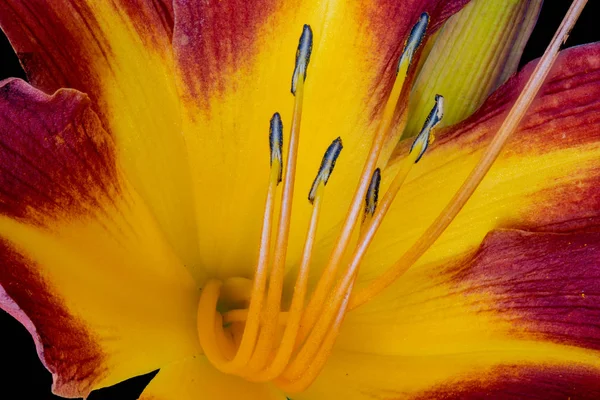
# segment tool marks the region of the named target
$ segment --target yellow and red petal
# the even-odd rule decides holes
[[[432,30],[464,4],[466,0],[446,1],[356,1],[352,2],[288,1],[263,0],[249,3],[237,0],[204,2],[175,1],[175,25],[173,42],[186,114],[184,132],[189,150],[198,219],[201,263],[218,276],[251,275],[255,258],[269,173],[268,138],[269,120],[276,110],[282,115],[286,143],[291,123],[294,97],[289,91],[298,41],[305,23],[312,27],[314,39],[305,92],[289,257],[292,263],[298,260],[311,208],[307,196],[325,149],[339,134],[344,142],[344,150],[338,161],[337,171],[329,182],[321,226],[324,231],[340,222],[354,189],[380,115],[379,110],[393,83],[395,67],[409,30],[423,11],[430,12]]]
[[[166,400],[227,399],[262,400],[286,400],[286,396],[273,385],[266,383],[251,383],[239,377],[224,374],[215,369],[204,356],[199,355],[192,358],[163,367],[145,389],[139,400]]]
[[[0,89],[0,241],[0,306],[24,324],[34,338],[39,356],[54,377],[54,393],[75,397],[86,396],[92,389],[112,384],[199,352],[195,319],[198,296],[197,285],[166,241],[155,220],[139,196],[124,177],[117,161],[114,140],[104,129],[87,96],[70,89],[61,90],[51,97],[15,79],[2,82]]]
[[[598,158],[600,154],[600,45],[596,44],[569,49],[561,55],[550,78],[519,129],[462,212],[425,256],[393,285],[366,304],[347,315],[333,358],[305,398],[335,394],[358,399],[373,397],[390,398],[449,394],[450,398],[468,398],[477,385],[506,394],[531,395],[531,388],[547,390],[540,398],[559,398],[562,394],[595,393],[600,376],[600,303],[597,298],[600,285],[600,237],[597,226],[600,210]],[[446,130],[419,164],[394,206],[364,264],[361,277],[363,285],[396,260],[436,216],[471,169],[508,110],[531,71],[531,65],[495,93],[474,116],[463,123]],[[507,369],[516,375],[517,387],[502,388]],[[540,376],[539,387],[522,378],[528,376]],[[573,391],[573,384],[585,385],[580,391]],[[556,378],[552,387],[547,385],[551,376]],[[496,230],[511,227],[531,230]],[[457,387],[456,397],[448,388]]]
[[[120,15],[131,23],[132,33],[138,36],[144,43],[168,53],[173,26],[172,6],[169,1],[119,0],[113,3],[112,8],[103,8],[94,2],[69,0],[24,2],[19,0],[11,0],[0,5],[0,23],[20,59],[30,81],[34,86],[50,94],[61,88],[73,88],[89,94],[92,99],[99,100],[102,85],[101,62],[108,68],[114,54],[114,45],[103,31],[103,13],[112,12]]]
[[[568,49],[561,54],[551,75],[531,109],[465,207],[444,233],[419,261],[415,267],[441,263],[475,250],[489,231],[499,228],[518,228],[530,230],[559,229],[558,225],[575,225],[597,216],[600,211],[600,197],[597,189],[600,177],[597,160],[600,152],[600,43]],[[378,275],[407,249],[437,216],[448,202],[477,162],[483,150],[499,126],[534,66],[529,65],[494,94],[473,116],[462,123],[444,130],[423,159],[416,165],[383,223],[361,268],[362,284]],[[384,181],[391,179],[398,165],[394,164],[383,173]],[[399,148],[399,155],[408,150],[405,144]]]
[[[486,354],[450,354],[443,356],[423,356],[403,357],[343,352],[336,355],[336,359],[332,359],[319,379],[304,393],[292,396],[294,400],[325,400],[333,398],[342,398],[350,400],[408,400],[441,399],[445,400],[506,399],[515,400],[520,399],[553,400],[572,399],[595,400],[600,392],[598,376],[599,369],[575,363],[558,366],[554,365],[542,366],[507,366],[487,368],[485,362]],[[442,383],[439,382],[440,371],[461,371],[467,365],[477,368],[457,377],[449,378]]]
[[[395,288],[395,293],[384,292],[382,299],[366,305],[348,315],[337,347],[323,373],[305,395],[306,399],[341,397],[349,399],[444,398],[477,398],[482,392],[494,394],[501,398],[580,398],[590,398],[599,390],[600,374],[600,233],[596,227],[566,233],[528,232],[517,230],[498,230],[488,235],[477,252],[454,263],[410,270]]]
[[[171,244],[197,279],[202,280],[202,273],[195,262],[198,250],[187,154],[180,126],[179,100],[175,86],[171,44],[172,24],[172,8],[168,1],[122,0],[110,2],[63,0],[56,1],[40,0],[29,2],[11,0],[0,5],[0,24],[17,52],[33,84],[49,93],[61,87],[75,88],[89,95],[104,127],[116,141],[117,156],[127,177],[148,205]]]
[[[594,400],[600,397],[600,381],[597,370],[580,366],[573,366],[565,368],[549,367],[544,368],[522,367],[518,368],[512,367],[498,367],[489,373],[494,375],[493,379],[485,379],[485,376],[474,376],[461,382],[454,382],[450,385],[436,387],[422,395],[417,396],[415,400],[424,400],[433,398],[471,400],[485,398],[499,398],[508,400],[533,399],[543,400],[564,399]]]

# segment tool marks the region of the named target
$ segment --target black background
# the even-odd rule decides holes
[[[33,342],[27,331],[10,316],[0,310],[0,398],[7,400],[47,400],[60,398],[50,394],[51,378],[38,359]],[[522,64],[541,56],[572,1],[567,0],[546,0],[536,27],[526,48],[521,63]],[[584,11],[566,43],[567,47],[600,40],[600,8],[597,0],[591,0]],[[154,373],[146,376],[135,378],[115,386],[92,393],[89,400],[114,399],[132,400],[137,398]],[[11,77],[26,78],[20,67],[16,57],[4,35],[0,31],[0,79]]]

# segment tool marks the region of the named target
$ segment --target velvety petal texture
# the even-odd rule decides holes
[[[0,22],[23,65],[29,79],[34,86],[48,93],[52,93],[61,88],[74,88],[89,94],[94,99],[100,101],[103,77],[101,73],[103,68],[117,67],[108,65],[114,62],[114,45],[103,30],[102,24],[104,19],[121,15],[121,19],[129,22],[129,35],[139,37],[143,43],[158,50],[166,52],[171,38],[173,26],[172,6],[170,1],[160,0],[117,0],[107,7],[94,2],[61,0],[53,1],[36,0],[27,2],[19,1],[7,1],[0,4]]]
[[[68,397],[84,397],[93,389],[113,384],[199,352],[195,319],[198,296],[198,288],[178,257],[168,245],[153,216],[122,174],[116,161],[114,140],[103,128],[87,97],[75,90],[63,89],[49,97],[20,80],[7,80],[0,87],[0,306],[24,324],[34,338],[39,356],[54,377],[53,392]]]
[[[399,398],[421,396],[433,387],[440,387],[440,398],[469,398],[467,388],[475,388],[471,381],[510,396],[516,386],[503,386],[502,375],[494,371],[513,371],[522,381],[518,397],[560,398],[562,392],[593,398],[600,376],[599,282],[600,272],[598,221],[600,210],[598,158],[600,154],[600,45],[594,44],[567,50],[561,55],[542,93],[488,175],[453,223],[421,260],[392,286],[360,308],[348,314],[331,361],[305,398]],[[533,67],[529,66],[497,91],[472,118],[443,132],[429,153],[417,166],[387,218],[360,272],[363,285],[400,256],[449,200],[475,162],[491,135],[495,132]],[[528,390],[526,374],[548,376]],[[556,371],[565,371],[561,380]],[[543,396],[535,391],[546,388]],[[555,378],[551,386],[548,375]]]
[[[404,276],[395,294],[350,314],[344,330],[353,336],[353,343],[342,341],[323,373],[309,390],[297,399],[317,399],[340,398],[356,399],[445,398],[451,399],[478,398],[485,393],[500,398],[592,398],[598,392],[600,377],[600,330],[597,325],[600,314],[600,233],[595,229],[562,233],[536,233],[514,230],[496,231],[488,235],[477,252],[452,264],[411,271]]]
[[[554,367],[497,367],[492,373],[496,377],[492,380],[486,380],[476,376],[461,382],[453,382],[453,384],[433,389],[416,398],[420,400],[435,398],[444,399],[459,399],[470,400],[486,398],[498,398],[510,400],[526,399],[552,400],[569,399],[594,400],[600,396],[600,381],[598,377],[598,370],[575,365],[560,368]]]
[[[241,378],[224,374],[216,370],[204,356],[199,355],[192,358],[168,365],[161,369],[157,375],[143,391],[140,400],[161,400],[232,399],[265,400],[286,400],[286,396],[273,385],[252,383],[246,381]]]
[[[127,177],[146,202],[166,235],[169,242],[199,282],[203,276],[197,265],[198,253],[193,203],[185,144],[181,134],[179,100],[175,86],[171,42],[173,16],[170,2],[161,0],[121,0],[112,2],[79,0],[38,0],[32,1],[10,0],[0,4],[0,23],[14,47],[32,84],[50,94],[62,87],[73,88],[88,94],[105,130],[112,136],[117,148],[116,154]]]
[[[304,97],[289,258],[293,264],[299,257],[311,208],[307,196],[326,147],[340,134],[344,149],[337,163],[336,172],[328,183],[327,194],[321,225],[325,230],[340,222],[353,192],[380,115],[380,108],[393,83],[397,62],[408,33],[423,11],[430,12],[432,30],[466,1],[284,1],[264,0],[253,2],[215,0],[204,2],[175,1],[175,26],[173,42],[186,116],[183,129],[189,149],[199,233],[201,265],[216,276],[251,275],[257,254],[264,203],[269,176],[268,122],[275,111],[282,115],[285,146],[287,147],[295,97],[289,92],[298,42],[304,24],[311,25],[314,38]]]
[[[566,50],[561,54],[545,86],[517,131],[511,137],[502,153],[462,211],[429,251],[422,257],[418,264],[438,263],[476,249],[489,231],[500,228],[540,229],[558,224],[574,224],[596,216],[600,207],[600,197],[597,190],[600,174],[597,161],[600,154],[600,45],[592,44]],[[477,162],[483,150],[499,127],[535,65],[531,63],[519,74],[505,84],[470,118],[462,123],[442,131],[424,158],[416,165],[383,223],[361,270],[365,281],[376,275],[385,264],[389,265],[412,244],[450,200]],[[384,186],[394,175],[398,167],[395,163],[383,172]],[[408,142],[398,148],[398,160],[407,152]]]
[[[53,375],[53,392],[68,397],[87,396],[91,390],[160,368],[141,398],[145,400],[181,400],[201,398],[286,399],[272,384],[256,384],[217,372],[204,357],[198,340],[196,315],[200,290],[206,277],[250,277],[254,269],[269,173],[269,120],[275,111],[282,114],[286,145],[296,99],[289,91],[298,41],[304,23],[312,27],[314,39],[305,89],[288,263],[292,268],[298,261],[311,209],[306,197],[327,145],[340,134],[345,146],[328,186],[311,272],[312,284],[323,266],[348,205],[382,111],[407,34],[422,12],[430,14],[430,34],[468,0],[345,1],[213,0],[200,1],[126,0],[103,2],[88,0],[8,0],[0,5],[0,23],[16,49],[36,89],[17,79],[0,82],[0,306],[20,321],[33,336],[40,359]],[[477,398],[482,391],[503,398],[595,397],[600,379],[600,167],[600,44],[565,50],[524,121],[460,215],[418,263],[387,290],[347,316],[334,352],[316,383],[293,400],[333,399]],[[423,159],[414,167],[362,264],[357,287],[362,288],[394,262],[430,224],[459,187],[502,122],[533,69],[533,63],[501,87],[471,118],[441,131]],[[402,142],[383,173],[382,193],[398,169],[409,145]],[[540,2],[531,0],[532,9],[519,9],[530,23]],[[515,54],[502,47],[502,56],[512,70]],[[497,62],[499,80],[506,77]]]

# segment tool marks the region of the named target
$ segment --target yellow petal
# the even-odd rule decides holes
[[[494,398],[515,400],[525,398],[540,399],[582,398],[593,398],[598,392],[597,380],[600,373],[600,367],[590,368],[586,362],[591,358],[582,352],[565,352],[564,358],[557,357],[553,361],[542,364],[541,359],[548,359],[544,353],[547,349],[523,345],[488,353],[448,354],[441,356],[418,355],[412,356],[391,356],[350,352],[337,352],[313,385],[305,392],[294,396],[293,400],[324,400],[339,398],[350,400],[394,399],[469,399]],[[490,366],[490,361],[509,362],[511,358],[528,359],[518,367],[512,365]]]
[[[0,88],[0,187],[0,306],[24,324],[34,338],[40,358],[54,377],[53,391],[60,396],[84,397],[93,389],[113,384],[199,352],[195,318],[199,293],[196,283],[171,248],[144,202],[127,181],[115,161],[114,143],[93,112],[88,98],[73,90],[62,90],[49,97],[18,80],[8,80]]]
[[[294,99],[290,87],[298,41],[304,24],[310,24],[314,33],[311,61],[308,70],[304,97],[289,257],[293,263],[298,259],[311,209],[307,196],[325,150],[334,138],[341,136],[345,148],[338,161],[336,172],[329,181],[321,226],[325,231],[340,221],[351,198],[378,120],[381,105],[390,89],[398,59],[408,31],[424,10],[446,17],[449,9],[453,11],[465,2],[411,1],[404,2],[378,1],[339,2],[295,1],[280,3],[266,1],[256,5],[234,0],[198,4],[181,1],[175,2],[176,26],[174,41],[186,110],[184,132],[189,149],[199,226],[201,264],[216,276],[251,275],[257,254],[260,224],[269,176],[268,130],[270,117],[277,111],[282,115],[286,144],[289,137]]]
[[[475,249],[487,233],[493,229],[509,227],[540,229],[544,226],[562,224],[595,216],[599,201],[595,192],[598,180],[597,160],[600,155],[600,129],[597,119],[599,108],[594,93],[600,93],[598,45],[590,45],[567,50],[560,57],[544,89],[517,131],[508,142],[505,149],[464,208],[444,233],[416,265],[421,265],[455,257]],[[416,166],[403,187],[377,235],[361,269],[361,281],[371,280],[401,255],[429,225],[448,202],[477,162],[490,137],[494,134],[533,66],[529,65],[525,70],[495,93],[473,117],[441,134],[430,150]],[[384,180],[393,178],[395,165],[383,172]]]
[[[501,391],[506,372],[512,372],[517,383],[519,376],[531,376],[512,387],[506,387],[507,393],[520,393],[523,399],[529,393],[540,398],[551,398],[596,390],[600,373],[600,353],[597,317],[600,307],[598,300],[600,234],[591,230],[582,230],[561,234],[505,230],[491,233],[476,253],[450,263],[411,270],[395,284],[392,291],[387,291],[371,302],[347,315],[337,346],[323,373],[308,391],[305,398],[326,398],[334,393],[349,399],[407,397],[418,394],[430,398],[447,398],[441,394],[446,392],[450,398],[478,398],[476,388],[489,386],[487,392]],[[553,375],[554,379],[550,385],[547,379]]]
[[[250,383],[238,377],[223,374],[214,368],[204,356],[199,355],[192,358],[163,367],[144,390],[139,400],[161,400],[232,399],[265,400],[286,400],[286,396],[277,389],[269,384],[258,384]]]
[[[172,16],[167,5],[161,2],[127,1],[106,2],[61,0],[28,4],[18,1],[9,1],[0,5],[0,22],[24,64],[31,82],[49,94],[61,87],[71,87],[88,93],[104,127],[116,141],[118,159],[124,172],[156,217],[170,244],[199,281],[203,276],[197,265],[198,251],[193,202],[185,145],[181,132],[179,100],[175,85],[171,43]]]

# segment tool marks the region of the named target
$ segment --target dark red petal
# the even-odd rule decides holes
[[[22,323],[33,337],[38,355],[48,370],[55,376],[53,388],[63,395],[78,395],[82,393],[89,393],[94,382],[100,379],[105,372],[104,353],[98,344],[82,322],[73,317],[63,305],[61,299],[51,293],[42,277],[34,271],[39,270],[39,266],[18,253],[0,237],[0,307]]]
[[[564,147],[598,141],[598,129],[588,129],[600,125],[600,113],[595,112],[600,106],[600,42],[567,49],[561,52],[544,86],[518,129],[507,144],[505,151],[520,153],[541,153]],[[467,120],[445,130],[434,146],[441,146],[456,141],[473,146],[479,142],[487,143],[498,128],[499,123],[503,120],[537,64],[537,60],[530,63],[500,88]]]
[[[546,83],[519,128],[509,140],[500,157],[505,158],[536,155],[577,148],[591,147],[600,140],[600,63],[600,44],[594,43],[564,50],[560,55]],[[569,177],[573,182],[567,184],[557,181],[535,195],[537,206],[522,217],[515,227],[527,229],[555,231],[572,229],[589,224],[589,220],[599,216],[600,208],[600,163],[595,170],[582,163],[580,171],[571,171]],[[496,131],[529,77],[538,61],[533,61],[492,95],[472,117],[443,133],[434,147],[447,145],[476,148],[485,146]]]
[[[482,313],[493,313],[496,317],[507,320],[513,327],[513,334],[519,337],[533,335],[542,340],[600,350],[600,232],[588,231],[577,231],[566,233],[537,233],[509,230],[489,233],[477,253],[472,257],[454,266],[456,273],[453,279],[457,290],[466,295],[483,294],[492,301],[486,301],[492,307],[478,310]]]
[[[104,129],[87,96],[72,89],[62,89],[51,97],[20,80],[14,79],[0,82],[0,288],[0,305],[25,325],[36,341],[39,355],[53,375],[55,394],[82,398],[93,389],[111,385],[199,352],[195,320],[198,287],[168,244],[145,203],[123,176],[116,159],[113,139]]]
[[[596,227],[561,233],[498,230],[489,234],[477,251],[456,262],[412,269],[398,281],[398,285],[349,315],[331,362],[317,382],[316,392],[331,395],[339,385],[346,385],[340,391],[354,390],[365,398],[398,399],[410,398],[427,399],[540,399],[595,398],[600,388],[600,232]],[[370,370],[381,370],[381,374],[373,374]]]
[[[286,28],[296,24],[299,38],[302,25],[311,21],[295,20],[295,15],[306,9],[321,10],[321,24],[312,28],[318,30],[329,25],[330,12],[336,19],[345,17],[329,10],[324,12],[322,2],[292,0],[288,1],[262,0],[251,2],[240,0],[213,0],[198,2],[174,0],[175,28],[173,41],[182,75],[192,96],[196,97],[227,83],[219,81],[219,76],[230,67],[235,70],[248,63],[261,48],[261,42],[279,40],[278,25]],[[429,31],[435,30],[451,15],[470,0],[379,0],[373,1],[363,0],[351,3],[353,11],[361,15],[357,18],[362,22],[355,29],[358,37],[362,30],[375,37],[372,42],[377,44],[370,55],[381,62],[380,73],[386,70],[391,73],[403,47],[409,31],[422,12],[429,12],[431,19]],[[261,32],[267,23],[274,28]],[[384,79],[388,80],[389,76],[380,76],[379,82]],[[280,19],[283,14],[287,15],[288,20]],[[294,65],[289,65],[290,77]],[[322,36],[324,32],[316,31],[317,36]],[[290,49],[291,55],[296,49]]]
[[[99,20],[102,16],[94,9],[99,6],[93,2],[68,0],[36,0],[32,1],[8,0],[0,3],[0,25],[8,37],[21,61],[32,84],[48,93],[52,93],[62,87],[74,88],[91,95],[94,101],[99,100],[93,96],[100,96],[100,69],[110,68],[111,45],[100,27]],[[110,3],[115,14],[122,14],[124,19],[129,19],[142,41],[148,45],[167,47],[172,34],[173,15],[170,0],[118,0]]]
[[[0,214],[16,219],[43,224],[43,220],[79,216],[92,213],[117,196],[120,191],[116,166],[113,141],[109,134],[103,130],[87,96],[73,90],[62,90],[51,96],[46,95],[20,80],[12,79],[0,83]]]
[[[488,399],[516,400],[527,399],[552,400],[596,400],[600,398],[600,378],[598,370],[577,366],[560,368],[554,367],[510,367],[506,366],[496,368],[484,375],[476,375],[462,382],[454,382],[432,390],[413,398],[417,400],[435,399],[446,400],[465,400]]]

